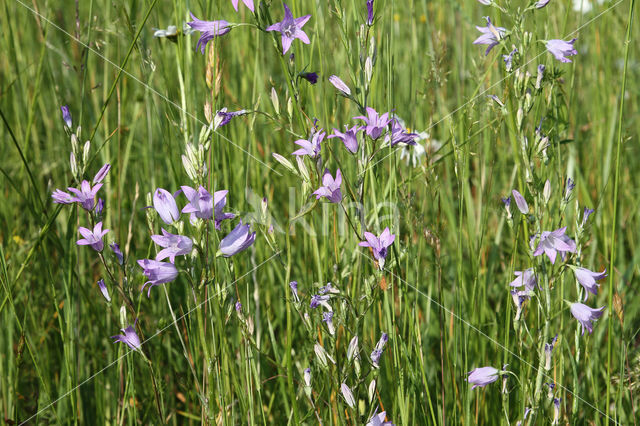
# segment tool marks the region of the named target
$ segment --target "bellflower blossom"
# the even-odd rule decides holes
[[[101,279],[97,281],[97,283],[102,294],[105,299],[109,302],[111,301],[111,298],[108,292],[108,290],[103,279]]]
[[[225,35],[232,30],[228,22],[224,20],[206,21],[198,19],[191,12],[190,14],[193,20],[186,23],[195,30],[200,32],[201,34],[196,46],[196,49],[200,48],[202,54],[204,54],[206,46],[213,38]]]
[[[143,274],[150,280],[143,284],[141,291],[143,291],[148,284],[148,297],[150,297],[151,288],[158,285],[170,282],[176,279],[178,275],[178,271],[174,264],[166,262],[162,262],[149,259],[144,259],[136,261],[144,269]]]
[[[538,245],[533,254],[535,257],[545,253],[553,265],[555,263],[557,252],[561,252],[561,255],[564,259],[564,254],[567,252],[575,253],[576,247],[575,242],[565,235],[566,227],[563,227],[551,232],[547,231],[542,232]]]
[[[313,193],[317,199],[324,197],[328,199],[331,203],[339,203],[342,199],[342,195],[340,187],[342,181],[342,177],[340,169],[337,169],[335,178],[332,177],[328,169],[325,170],[322,180],[323,185],[314,192]]]
[[[594,214],[594,210],[589,208],[585,207],[583,211],[583,213],[581,225],[583,227],[585,226],[589,217],[593,212]]]
[[[61,105],[61,109],[63,120],[66,126],[70,129],[71,129],[72,125],[72,117],[68,106],[67,105],[63,105],[62,107]]]
[[[220,241],[219,248],[219,252],[225,257],[230,257],[250,247],[255,241],[256,232],[251,233],[251,229],[249,224],[243,224],[241,220],[236,227],[226,236]]]
[[[180,219],[180,212],[174,197],[169,191],[161,188],[157,188],[153,197],[153,206],[160,217],[166,224],[172,224]]]
[[[567,41],[556,39],[546,41],[546,50],[553,54],[555,58],[561,62],[566,63],[573,62],[566,57],[579,54],[573,45],[577,39],[573,38],[572,40]]]
[[[334,315],[334,311],[330,311],[328,312],[324,312],[322,321],[326,323],[327,325],[328,330],[331,335],[335,335],[335,328],[333,324],[332,319]]]
[[[156,244],[164,248],[164,249],[157,253],[156,260],[159,261],[168,257],[171,263],[175,263],[175,256],[191,254],[192,248],[192,240],[185,236],[172,234],[163,229],[162,230],[163,235],[152,235],[151,238]]]
[[[227,213],[223,212],[224,206],[225,208],[227,202],[226,197],[228,193],[228,190],[215,191],[213,196],[214,210],[214,214],[215,226],[219,231],[222,221],[235,218],[235,214],[231,213]]]
[[[362,128],[356,125],[349,129],[348,126],[345,126],[345,132],[343,133],[334,128],[333,133],[327,137],[328,139],[335,138],[339,138],[343,143],[347,150],[353,154],[357,153],[358,149],[358,145],[357,134]]]
[[[109,245],[120,265],[123,265],[124,259],[123,253],[120,249],[119,245],[114,242]]]
[[[519,321],[521,316],[523,307],[526,300],[530,299],[532,293],[528,290],[519,291],[517,290],[511,290],[510,293],[512,296],[513,301],[516,306],[516,313],[514,321]]]
[[[108,163],[104,164],[94,177],[93,182],[95,184],[102,182],[108,173],[111,167],[112,166]]]
[[[98,198],[95,209],[95,212],[97,216],[101,216],[103,212],[105,203],[103,199],[102,198]]]
[[[353,119],[359,119],[364,121],[366,125],[365,130],[366,134],[372,139],[375,140],[379,138],[384,130],[386,129],[391,120],[388,113],[386,113],[379,115],[377,111],[370,107],[366,107],[367,116],[357,116]]]
[[[332,307],[328,304],[328,300],[330,299],[330,296],[326,295],[313,295],[311,298],[310,303],[310,307],[311,309],[315,309],[319,306],[321,305],[327,309],[328,311],[332,311]]]
[[[242,0],[246,7],[253,13],[254,11],[254,5],[253,0]],[[231,0],[233,6],[236,12],[238,11],[238,0]]]
[[[499,377],[499,370],[495,368],[489,366],[485,367],[476,368],[469,372],[468,382],[473,384],[472,389],[479,387],[483,387],[487,385],[496,381]]]
[[[77,241],[77,245],[89,245],[95,250],[100,252],[104,249],[104,244],[102,239],[109,231],[109,229],[102,230],[102,222],[99,222],[94,226],[93,231],[89,229],[83,227],[79,227],[78,230],[79,232],[84,238]]]
[[[75,197],[74,197],[70,194],[59,189],[56,189],[52,194],[53,202],[59,204],[70,204],[74,202],[75,202]]]
[[[73,201],[78,203],[87,211],[92,211],[95,205],[95,198],[99,190],[103,184],[99,183],[92,187],[88,181],[84,180],[82,181],[80,189],[69,187],[68,190],[74,194]]]
[[[310,140],[301,139],[294,142],[296,144],[302,147],[291,154],[299,156],[307,155],[312,158],[316,158],[320,154],[321,150],[321,144],[326,134],[323,130],[316,130],[318,131],[313,131]]]
[[[511,287],[520,287],[524,286],[526,290],[530,292],[534,291],[537,285],[537,278],[534,272],[533,268],[529,268],[523,271],[514,271],[514,274],[516,277],[510,284]]]
[[[571,314],[578,320],[582,327],[582,335],[584,335],[585,328],[591,334],[593,330],[593,326],[592,321],[594,321],[601,317],[606,306],[600,307],[602,308],[593,309],[588,306],[581,303],[573,303],[570,307]]]
[[[189,202],[182,210],[183,213],[191,213],[191,218],[192,222],[195,218],[206,219],[211,219],[213,216],[213,198],[209,192],[204,187],[200,186],[197,191],[189,186],[181,186],[182,191]]]
[[[373,6],[374,0],[368,0],[366,1],[367,13],[367,25],[369,26],[373,25],[374,17],[374,13]]]
[[[140,350],[141,346],[141,341],[134,328],[135,327],[130,325],[125,329],[120,329],[124,334],[112,336],[110,338],[114,339],[114,343],[119,342],[125,343],[130,349],[135,350]]]
[[[245,115],[249,113],[247,110],[241,109],[243,110],[232,111],[228,112],[226,107],[225,107],[218,111],[217,111],[213,121],[214,121],[214,130],[215,130],[228,124],[234,117],[239,116]]]
[[[499,41],[503,36],[506,32],[506,29],[502,27],[496,27],[491,23],[491,19],[488,17],[486,17],[487,25],[484,27],[476,26],[477,30],[483,33],[472,44],[483,44],[488,46],[485,52],[485,57],[492,49],[492,48],[499,44]]]
[[[368,421],[366,425],[367,426],[393,426],[395,425],[391,422],[387,422],[386,419],[386,412],[384,411],[377,413],[378,408],[376,408],[373,415]]]
[[[383,332],[381,336],[374,349],[370,355],[370,358],[374,367],[375,368],[379,368],[379,362],[383,352],[385,346],[388,341],[388,334]]]
[[[362,247],[370,247],[372,250],[374,258],[378,261],[381,269],[384,267],[384,262],[387,255],[388,254],[387,249],[395,240],[395,235],[391,233],[387,226],[378,238],[373,234],[369,232],[364,232],[365,241],[360,242],[358,245]]]
[[[338,90],[340,91],[343,96],[349,97],[351,94],[351,92],[349,88],[343,80],[341,79],[336,75],[331,75],[328,79],[331,84]]]
[[[299,74],[300,77],[308,81],[311,85],[315,85],[317,82],[319,77],[317,73],[315,72],[304,72]]]
[[[516,189],[512,190],[513,199],[515,200],[516,205],[522,214],[525,215],[529,212],[529,208],[527,203],[525,199],[522,195],[521,192],[520,194]]]
[[[385,138],[385,142],[389,143],[392,147],[400,143],[403,143],[407,145],[416,145],[415,139],[419,137],[418,133],[413,133],[409,132],[404,128],[399,119],[395,118],[390,120],[391,126],[391,132]]]
[[[310,43],[308,36],[302,29],[306,22],[310,19],[311,15],[306,15],[298,18],[294,18],[288,6],[284,3],[285,14],[284,19],[280,22],[273,24],[266,28],[266,31],[277,31],[281,33],[282,37],[283,56],[288,51],[294,39],[299,38],[305,45]]]
[[[583,287],[585,291],[585,295],[583,301],[587,300],[589,293],[597,295],[597,289],[600,285],[595,282],[607,277],[606,269],[601,272],[597,272],[591,271],[585,268],[579,267],[572,267],[576,278],[579,283]]]
[[[553,350],[558,338],[558,334],[557,333],[550,343],[545,343],[545,370],[549,371],[551,368],[551,362],[552,354]]]

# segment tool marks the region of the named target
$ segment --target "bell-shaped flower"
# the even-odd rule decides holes
[[[196,46],[196,49],[200,48],[202,55],[204,53],[207,43],[216,37],[222,36],[228,33],[231,29],[228,22],[224,20],[206,21],[198,19],[191,12],[192,21],[186,23],[195,30],[200,32],[201,34]]]
[[[110,337],[116,342],[121,342],[126,344],[133,350],[140,350],[141,346],[141,342],[139,337],[136,332],[133,326],[129,325],[126,329],[121,329],[123,334],[112,336]]]
[[[95,250],[100,252],[104,249],[104,244],[102,239],[109,231],[109,229],[102,230],[102,222],[98,222],[92,230],[82,227],[77,228],[79,232],[84,238],[77,241],[77,245],[89,245]]]
[[[235,217],[235,214],[223,212],[223,210],[226,205],[227,201],[226,197],[228,193],[228,190],[215,191],[213,197],[215,226],[218,231],[223,220],[232,219]]]
[[[360,242],[358,245],[362,247],[370,247],[373,253],[374,258],[378,261],[381,270],[384,266],[384,262],[388,252],[388,247],[395,241],[395,235],[390,233],[390,231],[387,226],[378,238],[373,234],[369,232],[364,232],[365,241]]]
[[[524,287],[530,292],[536,289],[537,283],[537,278],[534,272],[533,268],[529,268],[523,271],[514,271],[514,274],[516,277],[510,284],[511,287]]]
[[[230,257],[246,249],[254,243],[256,234],[255,232],[251,233],[251,229],[249,224],[243,225],[241,220],[238,225],[225,237],[220,241],[219,252],[225,257]]]
[[[180,219],[180,213],[174,196],[168,191],[159,187],[155,192],[153,198],[153,206],[162,220],[167,224],[172,224]]]
[[[150,297],[151,288],[158,285],[170,282],[176,279],[178,275],[178,271],[174,264],[166,262],[162,262],[150,259],[138,260],[138,264],[144,269],[143,274],[150,280],[143,284],[141,291],[143,291],[148,284],[148,297]]]
[[[548,257],[552,264],[554,264],[558,252],[560,252],[563,257],[566,252],[571,252],[575,254],[576,246],[575,242],[565,235],[566,227],[563,227],[551,232],[547,231],[542,232],[538,245],[533,254],[534,256],[538,256],[544,253]]]
[[[168,257],[171,263],[175,263],[175,256],[191,254],[192,248],[192,240],[185,236],[172,234],[163,229],[162,230],[163,235],[152,235],[151,238],[156,244],[164,248],[164,249],[157,253],[156,260],[159,261]]]
[[[331,84],[339,91],[340,91],[342,95],[348,97],[351,95],[351,91],[349,87],[347,86],[345,82],[336,75],[331,75],[328,79]]]
[[[391,422],[386,421],[386,412],[384,411],[377,413],[378,408],[376,408],[373,415],[368,421],[366,425],[367,426],[393,426],[395,425]]]
[[[525,199],[522,195],[521,193],[514,189],[515,190],[512,190],[513,197],[515,201],[517,207],[523,215],[524,215],[528,214],[529,210],[529,209],[528,205]]]
[[[474,369],[468,373],[468,382],[473,384],[472,389],[479,387],[483,387],[498,380],[499,376],[499,370],[493,367],[488,366]]]
[[[323,197],[327,198],[330,202],[335,203],[339,203],[342,199],[342,194],[340,189],[342,180],[342,175],[340,169],[337,169],[335,178],[332,177],[328,169],[325,170],[322,180],[323,186],[317,189],[313,194],[319,199]]]
[[[601,317],[605,308],[604,306],[600,308],[593,309],[588,306],[581,303],[572,303],[570,309],[571,313],[577,321],[578,320],[582,327],[582,335],[584,335],[584,331],[585,329],[591,334],[593,330],[593,326],[592,321],[594,321]]]
[[[497,45],[506,32],[506,29],[502,27],[495,27],[492,23],[489,17],[486,17],[487,25],[484,27],[476,26],[477,30],[483,33],[475,40],[474,40],[473,44],[479,44],[488,45],[488,46],[485,52],[485,57],[491,51],[493,47]]]
[[[556,39],[546,41],[546,47],[547,51],[553,54],[555,58],[561,62],[566,63],[573,62],[566,56],[571,56],[579,54],[576,50],[573,45],[577,39],[573,38],[572,40],[567,41]]]
[[[343,133],[334,128],[333,133],[327,137],[329,139],[334,138],[338,138],[341,140],[348,151],[354,154],[358,152],[358,146],[357,135],[361,128],[356,125],[351,128],[345,127],[345,132]]]
[[[196,218],[205,219],[205,220],[212,219],[213,215],[213,198],[209,192],[205,188],[201,186],[196,190],[188,186],[181,186],[182,191],[189,202],[182,210],[183,213],[190,213],[192,221]]]
[[[254,5],[253,0],[242,0],[246,7],[252,12],[254,12]],[[238,11],[238,5],[239,1],[237,0],[231,0],[233,6],[236,12]]]
[[[377,111],[370,107],[366,107],[367,116],[357,116],[353,119],[359,119],[364,121],[366,125],[365,130],[366,134],[372,139],[375,140],[379,138],[384,130],[386,129],[391,120],[388,113],[386,113],[379,115]]]
[[[84,209],[88,211],[92,211],[95,205],[95,198],[97,193],[103,184],[99,183],[92,187],[88,181],[84,180],[82,181],[80,189],[69,187],[68,190],[74,194],[73,201],[79,203]]]
[[[401,143],[407,145],[416,145],[416,139],[420,136],[416,133],[412,133],[407,131],[402,124],[398,118],[393,118],[390,123],[391,123],[391,132],[385,137],[385,141],[390,144],[391,147],[395,146]]]
[[[301,139],[294,142],[296,144],[302,147],[291,154],[299,156],[307,155],[312,158],[316,158],[320,154],[321,148],[321,143],[324,138],[326,133],[323,130],[313,131],[310,140]]]
[[[110,296],[107,288],[105,283],[103,279],[99,279],[97,283],[102,294],[105,299],[109,302],[111,301],[111,297]]]
[[[600,280],[607,277],[606,269],[601,272],[597,272],[591,271],[585,268],[579,267],[572,267],[574,273],[577,280],[583,287],[585,291],[584,301],[586,301],[588,297],[589,293],[597,295],[597,290],[599,286],[596,281]]]

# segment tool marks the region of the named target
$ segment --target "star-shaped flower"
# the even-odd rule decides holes
[[[310,41],[307,35],[302,29],[306,22],[310,19],[311,15],[306,15],[298,18],[294,18],[288,6],[284,3],[285,15],[283,20],[266,28],[266,31],[277,31],[281,33],[282,37],[283,55],[288,51],[294,39],[299,38],[304,44],[309,44]]]

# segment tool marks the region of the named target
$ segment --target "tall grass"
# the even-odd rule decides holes
[[[282,1],[255,2],[258,19],[241,3],[237,13],[229,1],[6,1],[0,5],[0,137],[2,141],[0,226],[0,403],[5,423],[59,424],[366,424],[376,409],[396,424],[546,424],[553,421],[555,397],[561,424],[636,424],[640,375],[638,279],[640,224],[638,219],[640,67],[634,0],[595,2],[591,11],[576,12],[571,1],[551,1],[545,8],[524,12],[526,0],[498,1],[504,11],[475,1],[376,0],[374,25],[368,27],[365,1],[287,1],[295,17],[313,15],[304,28],[312,43],[292,42],[293,58],[282,54],[280,34],[258,30],[283,18]],[[321,159],[294,160],[295,140],[308,138],[315,122],[327,131],[354,125],[366,106],[397,115],[412,132],[420,132],[419,146],[376,149],[381,143],[360,136],[360,150],[353,157],[336,138],[322,141]],[[154,190],[201,185],[212,191],[228,189],[226,210],[239,216],[216,229],[208,222],[167,227],[151,206]],[[112,165],[99,195],[106,203],[101,218],[108,229],[103,258],[86,246],[77,246],[78,228],[98,219],[77,206],[52,203],[51,192],[90,180],[105,162]],[[199,249],[175,260],[181,273],[175,281],[140,292],[146,278],[135,260],[156,258],[157,250],[150,237],[162,228],[192,237]],[[585,304],[606,309],[591,333],[582,333],[568,306],[582,300],[583,291],[568,264],[609,273]],[[190,11],[200,19],[247,23],[210,42],[203,56],[195,47],[200,33],[182,34]],[[541,232],[565,227],[577,250],[553,264],[544,256],[532,256]],[[252,246],[230,258],[216,257],[220,240],[234,228],[240,218],[258,233]],[[510,292],[515,272],[531,267],[536,271],[539,286],[520,312]],[[343,171],[342,205],[315,198],[325,168]],[[359,244],[365,231],[379,235],[387,226],[396,237],[383,264]],[[473,45],[486,16],[511,33],[485,57],[485,46]],[[538,40],[578,38],[573,63],[559,63]],[[330,296],[335,334],[322,319],[327,307],[310,308],[311,298],[329,283],[340,291]],[[467,372],[487,365],[503,371],[496,382],[473,390]],[[142,349],[133,351],[109,338],[135,322]],[[249,112],[214,130],[213,117],[224,107]],[[508,214],[501,200],[517,189],[531,209],[523,216],[512,202]],[[350,87],[352,98],[343,97],[327,79],[335,73]],[[86,170],[71,172],[71,133],[78,134],[77,163]],[[558,333],[550,370],[545,369],[544,346]],[[370,357],[383,333],[389,335],[377,367]],[[117,240],[126,259],[122,268],[107,245]],[[70,105],[74,126],[66,130],[59,106]],[[510,71],[503,60],[514,44],[520,52]],[[154,37],[154,28],[165,29],[176,24],[177,36]],[[295,76],[302,71],[319,73],[315,86]],[[534,89],[538,64],[547,66],[541,89]],[[96,283],[104,277],[112,299],[107,304]],[[182,155],[190,156],[195,174],[184,168]],[[583,207],[596,210],[582,227]],[[535,151],[543,136],[548,137],[548,148]],[[81,159],[86,140],[92,142],[88,157]],[[354,406],[341,387],[343,382],[353,394]],[[298,281],[298,297],[291,292],[290,281]],[[187,146],[204,148],[201,154],[188,153]],[[556,383],[550,398],[545,383]],[[568,177],[576,186],[566,194]],[[365,63],[372,58],[370,79]]]

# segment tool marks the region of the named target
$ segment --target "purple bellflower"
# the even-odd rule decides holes
[[[72,126],[72,117],[68,106],[64,104],[61,108],[63,120],[66,126],[70,129]]]
[[[253,0],[242,0],[246,7],[252,12],[254,12],[254,5]],[[238,7],[239,1],[237,0],[231,0],[233,6],[236,12],[238,11]]]
[[[105,283],[103,279],[101,279],[97,281],[97,283],[102,294],[105,299],[109,302],[111,301],[111,298],[108,292],[108,290]]]
[[[95,198],[97,193],[102,186],[102,183],[98,183],[98,184],[92,187],[88,181],[84,180],[83,181],[80,189],[69,187],[68,190],[74,194],[73,201],[78,202],[85,210],[90,211],[94,209],[95,203]]]
[[[98,198],[98,200],[96,204],[95,211],[96,215],[101,216],[104,209],[104,201],[102,198]]]
[[[102,230],[102,222],[99,222],[94,226],[93,231],[89,229],[83,227],[79,227],[78,230],[79,232],[84,238],[77,241],[77,245],[89,245],[95,250],[99,252],[103,250],[104,244],[102,239],[109,231],[109,229]]]
[[[191,213],[191,219],[198,218],[207,220],[213,218],[213,198],[209,192],[204,187],[200,186],[197,191],[189,186],[181,186],[182,191],[189,202],[182,210],[183,213]]]
[[[388,125],[391,120],[388,116],[390,114],[386,113],[380,115],[372,107],[366,107],[367,116],[358,116],[353,119],[359,119],[365,121],[365,132],[371,139],[375,140],[379,138]]]
[[[333,324],[332,319],[334,315],[334,311],[330,311],[328,312],[324,312],[322,321],[326,323],[329,332],[332,336],[335,335],[335,328]]]
[[[570,307],[571,314],[578,320],[582,327],[582,335],[584,335],[585,328],[591,334],[593,330],[593,326],[592,321],[594,321],[601,317],[605,308],[604,306],[600,308],[593,309],[588,306],[581,303],[573,303]]]
[[[143,291],[148,284],[148,297],[150,297],[150,292],[152,287],[162,284],[174,281],[178,275],[178,271],[174,264],[168,262],[164,262],[148,259],[137,260],[139,265],[144,269],[143,274],[150,280],[143,284],[141,291]]]
[[[348,97],[352,94],[349,88],[343,80],[341,79],[336,75],[331,75],[328,79],[331,84],[345,96]]]
[[[387,249],[395,241],[395,235],[391,233],[387,226],[378,238],[373,234],[369,232],[364,232],[365,241],[360,242],[358,245],[362,247],[370,247],[372,250],[374,258],[378,261],[380,269],[384,268],[384,262],[388,253]]]
[[[317,82],[319,77],[317,73],[313,72],[304,72],[299,74],[300,77],[308,81],[310,84],[315,85]]]
[[[374,13],[373,6],[374,0],[368,0],[366,1],[367,13],[367,25],[369,26],[373,25],[374,17]]]
[[[117,243],[113,242],[110,246],[110,247],[117,259],[119,264],[123,266],[124,258],[123,254],[119,246]]]
[[[594,214],[594,210],[589,208],[585,207],[583,211],[583,213],[581,225],[583,227],[585,226],[589,217],[593,212]]]
[[[600,285],[595,282],[607,277],[606,269],[601,272],[597,272],[591,271],[585,268],[579,267],[572,267],[574,273],[577,280],[583,287],[585,291],[585,295],[583,301],[587,300],[589,293],[597,295],[597,290]]]
[[[507,55],[503,55],[503,58],[505,63],[506,71],[509,72],[512,70],[513,65],[513,61],[514,55],[518,52],[517,48],[515,48]]]
[[[345,132],[343,133],[334,128],[333,133],[327,137],[328,139],[333,138],[339,138],[343,142],[345,146],[348,151],[354,154],[358,152],[358,146],[357,135],[361,128],[356,125],[351,128],[345,127]]]
[[[468,382],[473,384],[472,389],[479,387],[483,387],[487,385],[496,381],[499,377],[499,370],[493,367],[487,366],[489,367],[484,367],[476,368],[469,372]]]
[[[102,182],[108,173],[111,167],[112,166],[108,163],[104,164],[94,177],[93,182],[95,184]]]
[[[309,44],[310,41],[307,35],[302,29],[306,22],[310,19],[311,15],[306,15],[298,18],[294,18],[288,6],[284,3],[285,14],[284,19],[280,22],[273,24],[266,28],[266,31],[277,31],[281,33],[282,37],[283,56],[288,51],[294,39],[299,38],[304,44]]]
[[[328,311],[332,311],[332,307],[328,304],[328,300],[330,299],[330,296],[326,295],[313,295],[311,298],[310,303],[310,307],[311,309],[315,309],[319,306],[321,305],[327,309]]]
[[[124,334],[112,336],[110,337],[116,342],[120,342],[124,343],[128,345],[130,349],[135,350],[140,350],[141,346],[141,341],[134,328],[135,327],[130,325],[125,329],[120,329]]]
[[[59,204],[71,204],[71,203],[75,202],[75,198],[70,194],[59,189],[56,189],[52,194],[53,202]]]
[[[157,253],[156,260],[159,261],[168,257],[171,263],[175,263],[175,256],[191,254],[192,248],[192,240],[185,236],[172,234],[163,229],[162,230],[163,235],[152,235],[151,238],[156,244],[164,248],[164,249]]]
[[[397,118],[394,118],[390,120],[391,126],[391,133],[385,137],[385,141],[389,143],[392,147],[400,143],[403,143],[407,145],[416,145],[415,139],[419,137],[418,134],[409,132],[405,129]]]
[[[318,131],[313,131],[310,140],[301,139],[294,142],[298,146],[302,147],[291,154],[298,156],[308,155],[312,158],[316,158],[320,154],[321,148],[321,144],[326,134],[323,130],[316,130]]]
[[[225,208],[227,202],[226,197],[228,193],[228,190],[221,190],[215,192],[213,197],[214,209],[214,213],[215,225],[216,229],[220,230],[221,222],[228,219],[233,219],[236,215],[232,213],[227,213],[223,212],[224,206]]]
[[[579,54],[576,50],[573,45],[577,39],[573,38],[572,40],[567,41],[556,39],[546,41],[546,48],[549,52],[553,54],[555,58],[561,62],[566,63],[573,62],[566,56],[571,56]]]
[[[248,224],[243,225],[241,220],[238,225],[225,237],[220,241],[219,250],[224,257],[230,257],[246,249],[252,245],[255,240],[256,232],[251,233],[250,225]]]
[[[545,370],[549,371],[551,368],[551,364],[552,354],[553,350],[558,338],[558,334],[557,333],[550,343],[545,343]]]
[[[368,421],[366,425],[367,426],[393,426],[395,425],[391,422],[387,422],[386,419],[386,412],[384,411],[377,413],[377,407],[373,415]]]
[[[190,12],[193,21],[187,22],[188,25],[195,30],[200,32],[201,34],[196,46],[196,49],[200,49],[202,54],[204,54],[206,46],[213,38],[225,35],[232,30],[228,22],[224,20],[208,21],[201,20],[197,18]]]
[[[487,25],[484,27],[476,26],[477,30],[483,33],[472,44],[483,44],[488,46],[485,52],[485,57],[490,52],[492,48],[499,44],[500,40],[506,32],[506,29],[502,27],[495,27],[491,22],[490,18],[486,16]]]
[[[529,208],[527,203],[525,199],[522,195],[521,192],[520,194],[516,189],[512,190],[513,199],[514,199],[517,207],[523,215],[525,215],[529,212]]]
[[[510,284],[511,287],[520,287],[524,286],[527,291],[531,292],[536,289],[537,283],[537,278],[534,272],[533,268],[529,268],[523,271],[514,271],[514,275],[516,275],[516,277]]]
[[[342,199],[341,187],[342,177],[340,169],[337,169],[335,178],[332,177],[328,169],[325,170],[322,180],[323,186],[317,189],[313,194],[319,199],[323,197],[327,198],[330,202],[335,203],[339,203]]]
[[[155,192],[153,198],[153,206],[162,220],[167,224],[172,224],[180,218],[180,212],[174,197],[170,192],[159,187]]]
[[[538,245],[533,254],[535,257],[545,253],[553,265],[555,263],[557,252],[561,252],[562,257],[564,258],[564,253],[569,252],[575,253],[576,247],[575,242],[565,235],[566,227],[563,227],[551,232],[547,231],[542,232]]]
[[[214,129],[227,125],[234,117],[239,116],[245,115],[249,113],[247,110],[228,111],[226,107],[225,107],[218,111],[217,110],[214,120]]]

